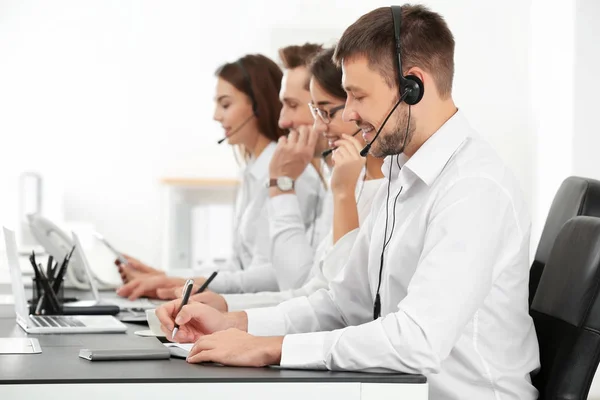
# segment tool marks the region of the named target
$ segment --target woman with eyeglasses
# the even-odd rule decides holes
[[[334,243],[348,232],[359,226],[359,211],[354,197],[355,191],[359,197],[364,190],[365,182],[378,179],[383,177],[381,170],[383,159],[375,158],[369,154],[365,157],[360,156],[360,152],[366,144],[362,136],[357,135],[361,132],[353,122],[343,122],[342,117],[347,96],[341,84],[342,72],[330,61],[318,58],[311,67],[312,78],[310,82],[311,102],[310,106],[315,118],[314,129],[328,140],[331,156],[326,157],[327,164],[334,167],[330,183],[334,204],[333,239]],[[320,55],[332,58],[334,49],[329,49]],[[362,182],[357,182],[359,175]]]
[[[332,170],[330,182],[330,192],[332,198],[326,199],[333,203],[333,222],[329,219],[329,234],[319,243],[308,280],[302,287],[278,292],[265,292],[246,294],[221,295],[211,292],[202,293],[192,297],[192,301],[205,303],[221,311],[247,310],[253,308],[272,306],[293,298],[309,295],[326,286],[343,268],[349,255],[359,228],[369,214],[373,197],[383,182],[381,168],[383,160],[368,155],[366,159],[359,154],[365,143],[361,136],[351,136],[358,133],[355,124],[351,122],[343,122],[342,117],[346,96],[341,84],[342,74],[332,61],[333,49],[327,49],[318,54],[311,63],[310,70],[312,76],[310,80],[311,108],[314,118],[313,130],[327,139],[333,152],[325,152],[325,164]],[[172,296],[179,297],[182,290],[178,289]]]

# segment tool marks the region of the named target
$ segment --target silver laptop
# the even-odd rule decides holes
[[[4,227],[4,231],[7,259],[11,277],[11,282],[14,299],[17,324],[28,333],[43,334],[72,333],[108,333],[125,332],[127,327],[115,318],[111,316],[78,316],[46,315],[42,316],[30,315],[28,308],[24,285],[22,279],[21,269],[18,260],[18,256],[15,236],[14,232]]]
[[[120,297],[115,294],[110,298],[101,298],[95,278],[93,276],[90,264],[85,253],[84,248],[81,243],[80,239],[76,233],[72,231],[75,247],[74,257],[79,257],[78,264],[83,265],[92,293],[94,300],[88,301],[81,301],[67,304],[64,306],[90,306],[100,304],[110,304],[118,306],[121,311],[118,318],[122,320],[138,320],[146,321],[145,309],[154,309],[164,302],[153,302],[147,299],[140,299],[133,301]]]

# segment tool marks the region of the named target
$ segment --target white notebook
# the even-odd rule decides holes
[[[171,354],[173,357],[182,358],[187,358],[188,355],[192,348],[194,344],[195,343],[163,343],[169,350]]]

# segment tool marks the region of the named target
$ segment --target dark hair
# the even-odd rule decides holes
[[[311,61],[322,49],[322,45],[318,44],[306,43],[303,45],[295,45],[284,47],[279,49],[279,56],[285,69],[294,69],[300,67],[308,67]],[[310,77],[305,83],[304,88],[308,91]]]
[[[334,63],[332,59],[335,49],[335,47],[321,51],[314,57],[309,67],[310,72],[312,76],[321,87],[328,93],[338,98],[343,99],[347,99],[347,94],[342,86],[342,70]]]
[[[245,55],[236,62],[224,64],[216,70],[215,75],[223,79],[248,96],[250,101],[256,103],[258,128],[262,134],[272,141],[276,141],[286,132],[278,126],[279,117],[282,106],[279,100],[279,94],[283,73],[274,61],[260,54]]]
[[[401,43],[403,73],[414,67],[418,67],[431,74],[441,97],[447,97],[451,95],[454,70],[454,52],[455,44],[453,36],[444,19],[438,14],[421,5],[403,5],[402,10]],[[374,10],[362,16],[345,31],[338,44],[334,56],[334,60],[339,66],[343,60],[358,56],[366,56],[370,66],[380,74],[391,87],[399,85],[398,76],[392,13],[390,7],[383,7]]]
[[[307,67],[314,56],[322,50],[322,44],[305,43],[304,45],[295,45],[284,47],[279,49],[279,56],[285,69],[292,69],[300,67]]]

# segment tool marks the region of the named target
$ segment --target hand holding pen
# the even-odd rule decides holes
[[[180,313],[182,308],[188,303],[190,296],[192,292],[194,281],[190,279],[188,279],[185,284],[184,287],[183,297],[179,308],[177,312],[177,315]],[[173,339],[176,335],[179,329],[179,323],[175,322],[174,328],[172,332],[172,337]],[[177,321],[177,317],[176,315],[175,320],[175,321]]]

